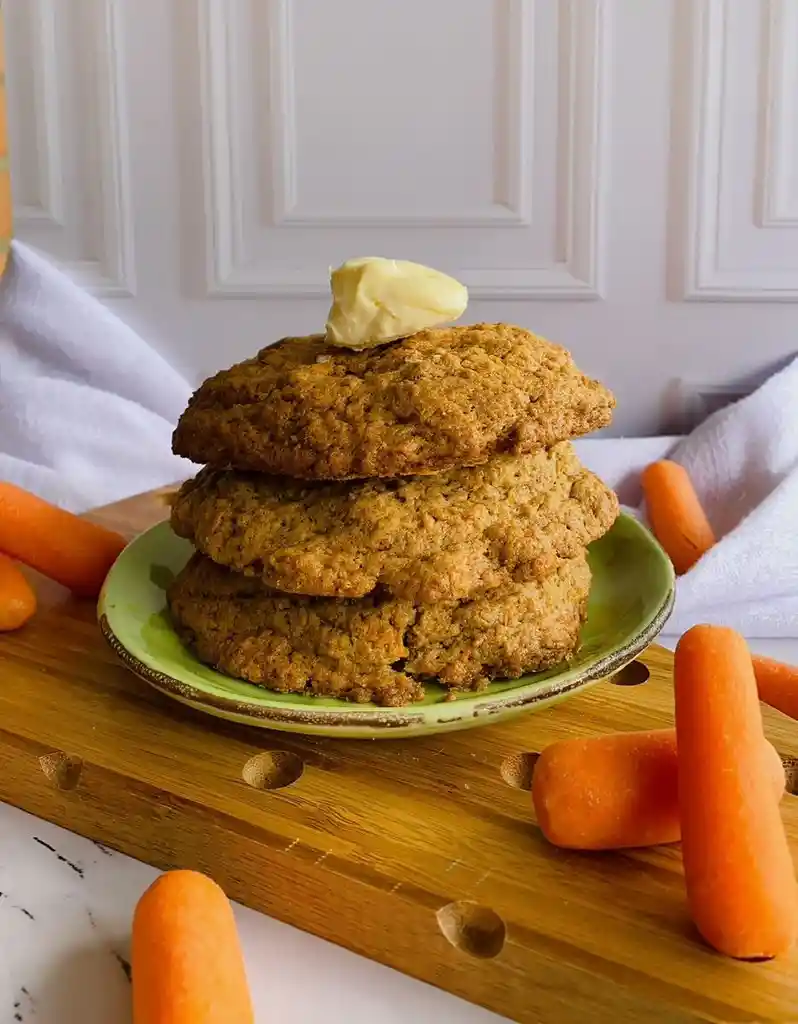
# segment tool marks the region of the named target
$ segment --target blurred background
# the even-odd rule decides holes
[[[617,391],[616,435],[684,431],[707,412],[747,392],[798,349],[798,0],[302,0],[4,0],[11,164],[16,236],[53,258],[169,359],[192,382],[286,334],[320,330],[329,305],[328,267],[355,255],[388,255],[428,263],[465,281],[473,296],[466,319],[513,320],[570,347],[581,366]]]

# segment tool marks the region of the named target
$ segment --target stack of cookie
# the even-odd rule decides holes
[[[173,451],[206,467],[182,487],[172,509],[172,527],[198,549],[170,589],[168,598],[175,629],[199,658],[222,672],[273,689],[400,706],[422,698],[426,682],[437,682],[453,692],[544,669],[569,658],[577,648],[591,582],[585,547],[608,531],[619,511],[616,496],[580,463],[568,440],[608,424],[615,401],[607,388],[579,373],[567,351],[517,327],[501,323],[424,330],[398,342],[360,352],[328,346],[323,336],[285,339],[205,382],[193,396],[175,431]]]

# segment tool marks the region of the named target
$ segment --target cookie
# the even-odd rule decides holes
[[[518,327],[505,324],[481,324],[428,330],[386,346],[357,353],[326,345],[323,337],[286,338],[250,359],[210,378],[194,393],[173,434],[173,452],[197,463],[311,479],[388,477],[439,472],[457,467],[480,465],[498,453],[521,454],[602,428],[610,422],[615,399],[604,386],[578,372],[568,351]]]
[[[519,456],[498,456],[480,467],[453,470],[437,475],[350,482],[303,482],[284,477],[206,469],[182,487],[172,509],[172,528],[213,560],[238,572],[259,576],[267,585],[281,591],[315,596],[362,597],[379,587],[396,597],[423,603],[467,598],[514,583],[540,579],[552,572],[562,558],[572,558],[609,529],[619,513],[617,497],[595,476],[582,467],[570,442]]]
[[[334,697],[389,706],[407,705],[424,697],[423,681],[432,679],[454,690],[482,689],[493,678],[515,678],[556,665],[575,652],[586,611],[591,575],[584,555],[561,563],[556,571],[540,582],[517,584],[474,600],[426,605],[375,595],[355,600],[288,596],[269,589],[259,579],[235,573],[196,553],[170,586],[167,597],[173,623],[181,639],[199,659],[222,672],[272,690]]]

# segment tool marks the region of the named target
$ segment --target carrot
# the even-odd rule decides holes
[[[547,747],[536,761],[532,782],[532,795],[538,824],[549,842],[562,848],[599,850],[639,847],[677,842],[681,836],[679,813],[676,733],[673,728],[650,731],[615,733],[559,741]],[[779,756],[770,743],[763,741],[763,752],[772,791],[778,801],[783,794],[785,783],[784,770]]]
[[[798,668],[761,655],[752,655],[752,661],[760,700],[794,719],[798,719]]]
[[[798,890],[790,851],[769,775],[762,756],[763,726],[751,657],[744,639],[732,629],[698,624],[680,638],[675,654],[674,680],[682,850],[687,895],[692,917],[704,939],[718,951],[740,959],[770,958],[788,950],[798,931]]]
[[[173,871],[160,876],[141,897],[135,910],[132,933],[133,1024],[254,1024],[254,1015],[234,917],[229,901],[218,885],[204,875],[190,871]]]
[[[15,563],[4,556],[0,554],[0,632],[16,630],[26,623],[36,611],[37,601],[35,593],[27,580]]]
[[[65,586],[79,596],[97,597],[108,572],[127,542],[120,535],[50,504],[36,496],[9,483],[0,482],[0,551],[28,565]]]
[[[677,574],[685,573],[716,543],[715,536],[686,471],[680,464],[667,460],[661,460],[648,466],[643,472],[641,481],[649,519],[654,534],[672,561]]]

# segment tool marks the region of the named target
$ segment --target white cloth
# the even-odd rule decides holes
[[[170,438],[173,425],[189,397],[190,387],[144,340],[32,249],[14,241],[8,267],[0,285],[0,479],[10,480],[68,509],[79,510],[107,503],[188,476],[191,466],[170,454]]]
[[[750,637],[798,637],[798,358],[745,399],[711,416],[675,449],[674,459],[684,465],[693,482],[719,541],[677,584],[677,606],[668,631],[681,632],[700,621],[730,626]]]
[[[746,398],[712,415],[686,438],[588,439],[576,443],[583,461],[616,489],[623,502],[637,506],[640,500],[639,471],[652,460],[669,456],[686,468],[719,541],[687,574],[678,579],[675,609],[666,627],[667,634],[679,634],[700,621],[729,626],[752,638],[798,637],[798,358]]]
[[[0,285],[0,479],[9,479],[65,507],[79,510],[188,477],[197,468],[170,454],[171,431],[190,394],[190,386],[145,341],[34,251],[15,241],[9,267]],[[640,506],[639,472],[654,459],[671,456],[687,467],[720,541],[678,584],[676,608],[666,630],[670,635],[701,621],[730,625],[751,637],[798,636],[798,359],[746,399],[712,416],[686,438],[589,438],[576,442],[580,457],[612,487],[627,506]]]

